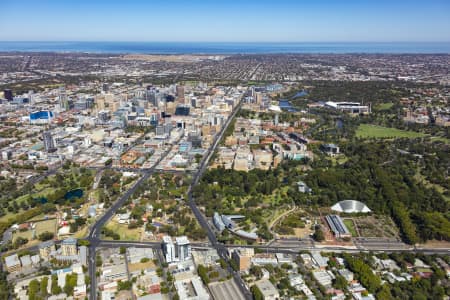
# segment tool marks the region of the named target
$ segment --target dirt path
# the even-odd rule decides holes
[[[279,218],[282,218],[291,213],[295,211],[298,208],[295,206],[290,210],[285,212],[280,215],[271,222],[269,226],[269,231],[271,231],[273,235],[272,228],[273,230],[273,226],[281,219]]]

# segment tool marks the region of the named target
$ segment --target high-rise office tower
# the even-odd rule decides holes
[[[184,89],[184,87],[180,85],[177,85],[176,90],[176,94],[178,102],[182,104],[185,104]]]
[[[163,238],[162,249],[167,263],[170,263],[175,261],[176,260],[175,249],[175,245],[174,245],[170,236],[163,236]]]
[[[58,101],[59,99],[59,105],[61,110],[68,110],[69,108],[69,103],[67,95],[64,87],[60,87],[59,92]]]
[[[35,103],[35,96],[33,90],[29,90],[28,95],[29,101],[31,105],[34,105]]]
[[[56,149],[54,141],[52,135],[50,131],[44,131],[43,134],[43,139],[45,150],[49,153],[56,151]]]
[[[262,93],[258,92],[256,92],[255,95],[256,99],[256,103],[258,104],[262,104],[262,101],[263,97]]]
[[[253,97],[254,97],[255,92],[255,88],[253,87],[251,87],[250,92],[250,96]]]
[[[165,134],[164,130],[164,126],[162,125],[158,125],[155,130],[156,130],[156,135],[159,136],[163,136]]]
[[[191,106],[195,108],[197,107],[197,105],[198,99],[196,97],[192,97],[191,100]]]
[[[191,259],[191,249],[190,242],[186,236],[175,237],[175,244],[170,236],[163,236],[162,249],[167,263],[183,261]]]
[[[4,98],[8,100],[8,101],[12,101],[13,99],[13,93],[11,89],[5,89],[4,92]]]
[[[146,99],[150,104],[151,102],[152,106],[157,107],[158,105],[157,97],[156,96],[157,92],[156,89],[151,86],[147,86],[146,95]]]
[[[184,261],[190,259],[191,255],[191,248],[190,243],[187,237],[185,236],[181,236],[176,238],[176,257],[177,255],[179,261]]]

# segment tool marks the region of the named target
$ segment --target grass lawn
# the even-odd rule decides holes
[[[334,166],[343,164],[348,161],[348,158],[344,156],[340,155],[340,156],[331,157],[327,157],[327,159],[330,159],[333,165]]]
[[[139,241],[140,237],[141,227],[139,227],[135,229],[128,229],[128,225],[126,224],[120,224],[116,222],[112,221],[107,224],[106,227],[111,230],[119,234],[121,240]]]
[[[384,127],[375,125],[365,124],[361,124],[356,131],[356,136],[360,138],[414,138],[423,137],[427,136],[427,134],[411,131],[400,130],[400,129]]]
[[[92,190],[89,192],[89,196],[93,202],[98,202],[100,198],[100,189],[95,189],[97,190]]]
[[[34,189],[37,191],[40,191],[45,189],[49,187],[50,187],[49,183],[45,183],[39,182],[34,185]]]
[[[431,141],[439,141],[443,142],[447,144],[450,144],[450,139],[444,138],[446,137],[433,136],[432,138],[431,136]]]
[[[421,171],[416,171],[416,173],[414,176],[415,179],[423,184],[427,187],[430,188],[434,188],[448,201],[450,201],[450,197],[446,195],[445,196],[445,191],[446,191],[444,187],[440,185],[436,184],[433,183],[427,180],[420,172]]]
[[[344,219],[343,221],[346,226],[352,235],[352,237],[356,237],[358,236],[357,234],[353,220],[349,219]]]
[[[88,234],[88,226],[84,226],[84,228],[76,232],[73,237],[79,239],[86,237]]]
[[[391,108],[394,104],[395,103],[391,103],[389,102],[387,103],[383,103],[376,106],[376,109],[379,110],[387,110]]]
[[[14,200],[15,202],[19,204],[20,203],[26,200],[27,198],[28,200],[29,194],[25,194],[25,195],[20,196]]]
[[[11,219],[14,220],[16,216],[20,213],[21,210],[19,210],[19,213],[15,213],[9,212],[6,210],[5,209],[6,214],[4,216],[0,217],[0,222],[7,222]]]
[[[35,223],[36,227],[35,226],[36,234],[36,238],[42,233],[47,231],[56,234],[56,219],[51,219],[53,220],[48,220]],[[12,240],[14,241],[18,236],[29,239],[30,241],[32,238],[32,230],[28,230],[23,232],[17,231],[13,234],[13,236]]]
[[[42,214],[38,215],[28,220],[28,221],[33,222],[31,221],[43,220],[47,214]]]

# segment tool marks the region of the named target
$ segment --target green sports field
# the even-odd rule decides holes
[[[428,136],[426,134],[412,131],[407,131],[394,128],[391,128],[374,125],[366,124],[360,124],[356,132],[356,136],[360,138],[415,138]]]

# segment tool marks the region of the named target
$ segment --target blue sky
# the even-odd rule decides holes
[[[418,0],[350,0],[275,0],[271,1],[261,0],[231,0],[223,1],[211,0],[207,1],[193,0],[120,0],[0,0],[0,41],[186,41],[287,42],[317,42],[368,41],[381,42],[408,41],[450,41],[450,0]]]

